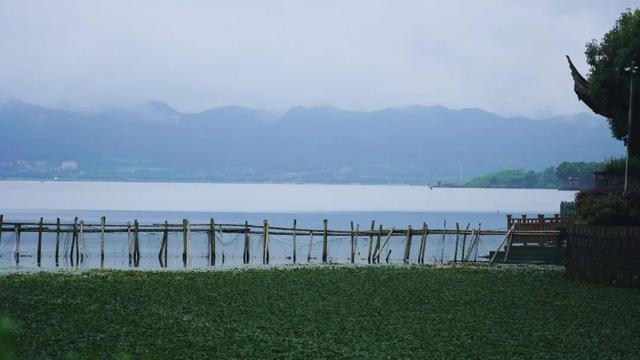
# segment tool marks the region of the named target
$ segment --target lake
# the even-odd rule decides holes
[[[419,229],[424,221],[432,228],[442,228],[446,219],[448,228],[454,228],[457,222],[463,229],[468,223],[472,228],[501,229],[506,227],[506,214],[549,214],[558,213],[560,201],[572,201],[576,192],[552,190],[522,189],[432,188],[425,186],[387,185],[264,184],[124,182],[0,181],[0,211],[6,221],[36,221],[40,216],[51,222],[57,217],[70,222],[76,215],[88,223],[99,221],[100,216],[106,216],[109,223],[125,223],[137,219],[142,223],[167,221],[175,223],[186,217],[193,222],[206,222],[212,217],[219,223],[244,223],[261,224],[264,218],[273,226],[291,226],[295,218],[299,227],[322,228],[322,219],[328,219],[330,229],[349,229],[350,220],[366,230],[374,219],[377,226],[405,228],[409,225]],[[107,238],[105,266],[113,268],[128,268],[128,242],[126,234],[114,234]],[[427,262],[453,260],[455,236],[432,236],[427,239]],[[141,240],[141,268],[158,268],[157,256],[160,238],[158,234],[143,234]],[[236,266],[243,261],[240,237],[227,235],[219,240],[225,251],[225,266]],[[272,264],[290,264],[291,239],[274,236],[271,242]],[[13,233],[4,233],[0,242],[0,268],[15,269],[13,254],[15,243]],[[26,234],[22,239],[20,268],[35,267],[35,234]],[[349,239],[330,238],[330,261],[345,262],[350,250]],[[207,266],[206,235],[193,235],[193,267]],[[97,236],[86,234],[87,258],[83,266],[87,268],[99,266],[97,252]],[[298,239],[298,254],[312,254],[312,262],[317,262],[321,239],[318,235],[311,243],[310,251],[308,239]],[[45,268],[56,267],[52,257],[54,247],[53,234],[45,234],[43,249]],[[502,241],[502,237],[485,236],[478,246],[479,260]],[[179,235],[170,241],[170,267],[181,267]],[[389,245],[389,262],[398,262],[403,241],[395,238]],[[358,262],[366,262],[366,238],[361,238],[358,244]],[[259,254],[259,237],[252,238],[252,254]],[[69,239],[63,239],[63,246],[68,246]],[[66,261],[59,266],[67,267]]]

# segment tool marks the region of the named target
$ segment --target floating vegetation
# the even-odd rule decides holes
[[[558,268],[461,266],[453,267],[391,266],[387,267],[319,266],[213,272],[90,271],[81,273],[45,273],[0,275],[0,317],[9,318],[16,333],[16,353],[21,358],[115,358],[123,354],[136,358],[577,358],[633,358],[640,353],[640,290],[609,288],[570,282]]]

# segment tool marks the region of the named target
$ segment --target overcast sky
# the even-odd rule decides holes
[[[536,116],[572,113],[589,110],[576,100],[564,55],[569,54],[581,70],[587,71],[584,59],[584,42],[608,32],[624,8],[638,6],[638,1],[615,0],[471,1],[375,1],[262,1],[17,1],[0,0],[0,95],[49,106],[68,104],[84,107],[105,104],[129,105],[152,99],[163,101],[182,111],[192,112],[223,105],[238,105],[280,111],[295,106],[330,105],[345,109],[368,110],[394,106],[439,104],[455,108],[476,107],[506,115]]]

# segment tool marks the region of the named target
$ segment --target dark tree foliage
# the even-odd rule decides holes
[[[604,166],[603,163],[597,162],[564,162],[556,167],[555,171],[555,175],[561,180],[566,181],[570,178],[575,178],[586,179],[594,177],[594,172],[602,170]]]
[[[624,70],[635,61],[636,66],[640,66],[640,9],[631,10],[627,9],[616,22],[612,30],[605,34],[601,41],[593,40],[586,45],[586,56],[590,69],[588,76],[590,93],[602,115],[608,117],[612,135],[618,139],[622,139],[628,134],[628,120],[629,98],[630,74]],[[640,84],[637,80],[635,89],[640,91]]]

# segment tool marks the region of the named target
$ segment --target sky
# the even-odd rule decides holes
[[[107,104],[127,106],[150,100],[164,101],[182,112],[195,112],[226,105],[239,105],[279,112],[295,106],[327,105],[350,110],[374,110],[392,106],[423,105],[443,105],[453,108],[475,107],[509,116],[541,117],[589,111],[576,98],[564,54],[569,54],[582,72],[588,72],[584,59],[585,43],[608,32],[624,9],[640,6],[639,0],[575,0],[505,1],[498,0],[380,1],[376,0],[238,1],[82,1],[18,1],[0,0],[0,98],[14,98],[46,106],[92,107]]]

